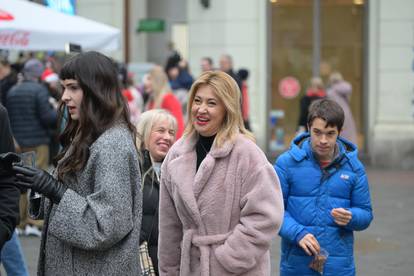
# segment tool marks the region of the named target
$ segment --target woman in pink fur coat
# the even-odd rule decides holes
[[[190,91],[188,111],[189,122],[182,138],[174,144],[163,163],[161,174],[159,228],[159,265],[160,275],[206,276],[215,275],[270,275],[270,259],[269,248],[272,238],[276,237],[282,222],[283,214],[283,200],[277,175],[263,153],[255,143],[252,134],[244,128],[240,107],[240,91],[235,81],[225,73],[217,71],[203,73],[193,85]]]

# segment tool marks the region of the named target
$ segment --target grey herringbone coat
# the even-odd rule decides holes
[[[48,199],[42,200],[41,210],[35,211],[32,204],[32,214],[45,218],[38,268],[38,275],[129,275],[140,275],[138,256],[139,238],[142,210],[142,196],[140,186],[140,173],[138,160],[132,136],[126,126],[122,124],[111,128],[102,134],[90,147],[90,156],[84,169],[73,177],[64,179],[64,184],[69,188],[58,205],[53,205]]]

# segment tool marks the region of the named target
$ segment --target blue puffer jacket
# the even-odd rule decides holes
[[[284,199],[285,210],[284,221],[279,234],[282,238],[282,242],[280,270],[280,275],[284,276],[289,275],[295,276],[300,275],[319,275],[318,273],[310,269],[309,265],[313,257],[309,256],[299,247],[298,243],[306,234],[310,233],[314,235],[322,248],[328,251],[329,256],[325,264],[323,275],[342,276],[355,275],[355,268],[353,256],[353,246],[354,240],[353,231],[365,230],[373,219],[368,182],[364,168],[358,159],[356,146],[346,140],[339,137],[337,141],[339,153],[333,162],[325,168],[321,169],[318,161],[314,158],[310,142],[310,137],[307,132],[294,139],[289,150],[281,155],[276,161],[275,168],[280,180]],[[352,219],[346,227],[336,225],[330,213],[333,208],[345,208],[352,212]]]

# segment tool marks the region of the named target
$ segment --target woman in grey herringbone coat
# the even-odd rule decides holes
[[[67,124],[61,136],[63,150],[57,158],[57,168],[53,176],[41,170],[18,165],[13,166],[19,180],[16,184],[29,188],[43,195],[42,199],[31,199],[31,214],[37,218],[44,218],[45,224],[43,231],[38,269],[38,275],[140,275],[138,256],[139,236],[142,212],[142,200],[139,165],[135,145],[135,130],[129,120],[129,115],[119,87],[116,68],[110,59],[96,52],[86,52],[73,57],[63,66],[60,76],[63,89],[61,112],[68,112]]]

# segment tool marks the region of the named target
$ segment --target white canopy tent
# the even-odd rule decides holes
[[[111,51],[119,49],[120,43],[120,31],[116,28],[110,26],[77,16],[73,16],[64,14],[35,3],[19,0],[0,0],[0,49],[21,50],[45,50],[64,51],[67,43],[79,44],[83,50],[88,50]]]

